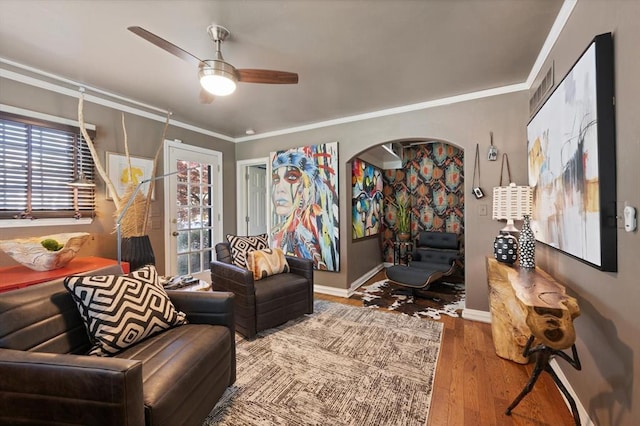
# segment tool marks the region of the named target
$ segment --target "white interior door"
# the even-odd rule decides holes
[[[268,164],[268,157],[238,161],[236,165],[237,173],[237,235],[255,235],[269,232],[269,225],[268,221],[269,213],[269,194],[268,175],[269,171]]]
[[[167,188],[165,200],[165,230],[167,237],[165,267],[167,275],[188,275],[210,282],[209,270],[215,244],[222,240],[222,177],[220,169],[222,153],[173,141],[165,141],[165,173],[171,174],[167,180]]]
[[[267,232],[267,213],[265,208],[267,200],[266,173],[266,165],[252,165],[248,167],[247,180],[248,211],[247,224],[247,235],[259,235]]]

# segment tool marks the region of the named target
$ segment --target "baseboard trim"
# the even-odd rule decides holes
[[[594,426],[595,424],[590,418],[588,413],[577,396],[570,383],[564,374],[558,363],[557,359],[554,358],[549,361],[549,364],[560,380],[566,388],[574,400],[576,404],[580,418],[581,424],[584,426]],[[571,410],[570,405],[564,394],[558,389],[570,412]]]
[[[349,297],[348,293],[348,289],[336,288],[322,285],[314,284],[314,292],[334,296],[340,297],[347,298]]]
[[[354,294],[357,289],[385,267],[384,264],[381,263],[363,275],[358,279],[353,282],[348,290],[348,297]]]
[[[486,323],[491,323],[491,316],[490,312],[471,309],[465,308],[462,313],[462,318],[468,320],[476,321]]]
[[[355,290],[384,268],[384,264],[379,264],[366,273],[356,280],[351,284],[349,289],[345,289],[315,284],[314,285],[314,292],[335,296],[339,297],[348,298],[355,293]]]

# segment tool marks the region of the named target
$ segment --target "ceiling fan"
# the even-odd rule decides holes
[[[224,96],[234,93],[237,82],[248,83],[279,84],[298,84],[298,74],[290,72],[260,69],[238,69],[224,60],[221,51],[222,42],[229,37],[230,33],[227,29],[219,25],[213,24],[207,27],[207,31],[216,48],[215,59],[209,59],[203,60],[162,38],[138,26],[128,27],[128,30],[166,51],[186,61],[197,65],[199,70],[198,74],[202,88],[200,99],[201,103],[211,103],[214,99],[213,95]]]

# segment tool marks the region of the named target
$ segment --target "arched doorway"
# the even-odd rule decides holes
[[[383,262],[393,263],[393,242],[397,234],[395,208],[388,208],[400,198],[404,197],[408,198],[411,214],[411,235],[413,240],[419,231],[431,231],[454,232],[460,235],[464,246],[464,150],[450,142],[432,139],[413,139],[388,142],[366,150],[352,158],[362,158],[366,161],[375,161],[376,155],[371,153],[392,149],[399,161],[393,162],[379,160],[376,165],[382,169],[383,183],[383,223],[380,239]],[[461,274],[464,269],[464,256],[459,266]],[[384,164],[392,164],[385,168]]]

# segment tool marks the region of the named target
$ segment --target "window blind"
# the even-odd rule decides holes
[[[95,188],[74,188],[67,185],[81,174],[90,180],[94,180],[94,165],[89,149],[78,128],[61,124],[38,121],[8,113],[0,112],[0,219],[17,218],[33,218],[76,217],[93,215],[95,208]]]

